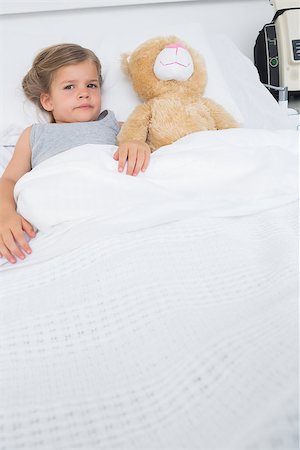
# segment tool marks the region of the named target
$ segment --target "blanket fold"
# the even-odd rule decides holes
[[[291,202],[297,198],[297,132],[235,129],[194,133],[181,139],[175,143],[160,149],[152,155],[150,165],[146,172],[133,177],[117,172],[117,163],[112,157],[116,147],[109,145],[86,145],[70,149],[45,161],[21,178],[15,186],[15,196],[18,212],[40,230],[45,230],[60,223],[77,221],[93,217],[101,218],[106,226],[125,226],[128,231],[141,227],[150,226],[182,218],[199,213],[211,216],[235,216],[251,214]]]

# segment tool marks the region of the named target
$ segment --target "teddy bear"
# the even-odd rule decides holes
[[[157,37],[146,41],[130,54],[122,54],[121,59],[121,68],[130,78],[134,89],[143,103],[137,106],[123,125],[117,139],[119,144],[127,141],[136,140],[147,142],[152,152],[161,147],[172,143],[185,135],[199,131],[216,130],[239,127],[238,123],[223,107],[212,100],[203,96],[207,80],[207,75],[204,60],[199,53],[175,36]]]

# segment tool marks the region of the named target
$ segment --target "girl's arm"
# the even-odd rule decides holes
[[[21,135],[16,145],[12,158],[0,179],[0,256],[2,256],[12,263],[16,263],[16,256],[23,260],[25,256],[22,249],[31,254],[31,250],[24,236],[24,230],[30,237],[34,237],[35,235],[32,225],[16,212],[16,205],[13,193],[16,182],[26,173],[31,170],[31,159],[30,136],[31,127],[27,127]]]

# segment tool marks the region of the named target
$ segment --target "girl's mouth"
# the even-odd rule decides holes
[[[88,104],[83,104],[79,106],[76,108],[83,109],[88,108],[92,108],[92,106]]]

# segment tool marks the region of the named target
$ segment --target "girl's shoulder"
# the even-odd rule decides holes
[[[24,141],[28,140],[29,142],[31,132],[33,127],[33,125],[29,125],[31,126],[26,127],[21,133],[19,137],[19,141]]]
[[[23,133],[27,134],[30,134],[31,131],[33,126],[35,125],[33,124],[29,126],[24,129],[21,134],[25,134]]]
[[[108,109],[104,109],[100,114],[97,120],[98,121],[111,120],[116,121],[116,119],[115,115],[113,111]]]
[[[29,148],[31,152],[31,140],[32,130],[34,126],[35,125],[31,125],[27,127],[26,127],[20,135],[17,143],[16,147],[20,146],[24,148]]]
[[[31,170],[31,158],[30,135],[32,126],[29,126],[23,130],[23,131],[20,135],[15,147],[12,157],[3,174],[5,176],[17,182],[19,178],[27,172]]]
[[[117,133],[119,132],[121,124],[120,126],[120,124],[117,120],[113,111],[109,110],[106,110],[102,111],[98,119],[98,121],[102,122],[102,123],[111,128],[115,129]]]

